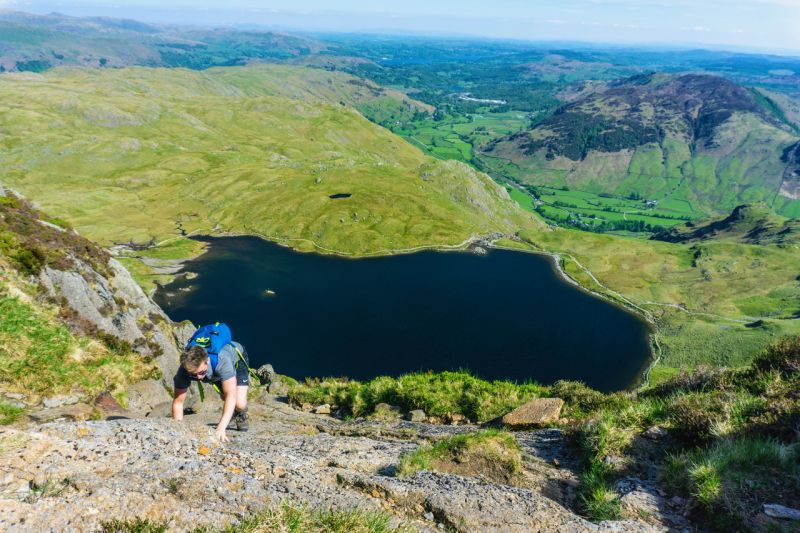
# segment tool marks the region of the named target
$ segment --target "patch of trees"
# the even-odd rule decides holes
[[[544,128],[555,131],[556,135],[542,139],[529,139],[520,146],[526,155],[531,155],[543,147],[547,149],[546,157],[551,160],[556,156],[564,156],[574,161],[583,160],[590,150],[613,152],[636,147],[650,142],[659,143],[664,139],[664,132],[659,127],[646,125],[632,118],[623,119],[611,122],[602,116],[562,109],[541,124]]]

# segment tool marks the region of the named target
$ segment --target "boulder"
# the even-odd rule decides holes
[[[469,419],[465,416],[461,414],[457,413],[454,413],[445,415],[445,421],[449,424],[454,426],[468,424],[470,423]]]
[[[286,384],[280,381],[274,381],[269,384],[267,389],[270,394],[278,396],[285,396],[288,392],[288,388]]]
[[[73,405],[63,406],[52,408],[47,408],[28,413],[28,416],[34,421],[42,423],[60,420],[77,421],[84,421],[92,418],[94,412],[94,408],[85,404],[75,404]]]
[[[85,324],[125,341],[141,354],[154,357],[162,373],[165,384],[169,384],[178,366],[179,352],[172,323],[163,311],[145,294],[126,269],[115,258],[108,261],[110,275],[106,276],[94,270],[90,265],[75,259],[75,268],[68,271],[62,271],[46,266],[41,272],[39,278],[40,283],[50,297],[65,303],[75,314],[74,325],[83,328]]]
[[[269,385],[278,380],[278,376],[271,364],[265,364],[258,368],[255,373],[259,379],[261,385]]]
[[[765,515],[773,518],[791,520],[800,520],[800,510],[783,506],[778,504],[764,504],[763,506]]]
[[[378,403],[375,407],[372,413],[367,417],[371,420],[389,422],[395,422],[399,419],[403,418],[403,413],[400,407],[384,403]]]
[[[643,519],[653,525],[668,525],[677,530],[682,530],[690,525],[683,516],[686,500],[678,498],[667,501],[655,486],[638,478],[630,477],[619,479],[614,486],[615,490],[619,496],[624,515],[634,518]]]
[[[131,413],[122,407],[116,399],[109,392],[103,392],[95,399],[94,404],[95,406],[100,412],[104,418],[131,418]]]
[[[331,407],[330,404],[325,404],[319,405],[315,407],[314,406],[313,413],[318,414],[330,415],[331,411]]]
[[[406,420],[413,422],[424,422],[428,419],[426,413],[422,410],[416,409],[418,410],[413,410],[406,414]]]
[[[522,429],[549,424],[558,421],[564,402],[561,398],[538,398],[528,402],[508,413],[502,417],[502,424],[511,429]]]
[[[668,435],[668,431],[664,428],[659,426],[652,426],[642,433],[642,436],[648,439],[653,440],[660,440],[664,438]]]
[[[155,405],[144,415],[148,418],[170,418],[172,415],[172,401],[165,401]]]
[[[146,413],[152,411],[153,407],[164,402],[171,402],[171,395],[160,380],[151,379],[138,382],[130,386],[127,391],[127,395],[128,405],[131,410]]]
[[[61,406],[77,404],[81,399],[79,395],[58,395],[51,397],[43,399],[43,402],[44,407],[49,408],[61,407]]]

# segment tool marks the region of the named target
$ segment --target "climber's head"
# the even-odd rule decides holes
[[[181,365],[194,379],[202,379],[208,373],[208,354],[205,348],[198,345],[193,345],[182,353],[180,360]]]

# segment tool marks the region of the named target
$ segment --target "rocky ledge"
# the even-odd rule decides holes
[[[216,445],[212,439],[218,402],[206,402],[202,412],[177,423],[162,417],[144,418],[130,412],[115,420],[52,423],[0,430],[0,530],[27,531],[64,530],[97,531],[106,521],[142,519],[169,524],[171,530],[187,530],[202,527],[217,529],[233,524],[263,508],[289,502],[319,509],[380,509],[391,514],[396,522],[424,531],[597,531],[654,531],[654,525],[628,521],[593,524],[565,507],[576,480],[573,461],[561,431],[552,429],[516,433],[525,454],[526,483],[524,487],[497,484],[478,478],[424,471],[402,478],[394,473],[401,454],[419,447],[419,443],[476,428],[440,426],[401,421],[391,423],[339,421],[330,417],[296,411],[274,396],[264,394],[251,405],[251,430],[246,433],[230,432],[230,443]]]

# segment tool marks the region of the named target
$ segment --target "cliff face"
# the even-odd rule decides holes
[[[147,297],[125,268],[114,259],[108,259],[109,274],[103,275],[87,264],[76,260],[73,268],[69,270],[60,270],[45,266],[40,273],[39,282],[49,296],[62,302],[70,312],[66,318],[74,327],[104,332],[130,344],[133,349],[142,355],[153,357],[165,377],[172,377],[177,369],[179,354],[176,333],[182,331],[181,327],[173,324],[160,307]],[[166,385],[171,386],[170,380]]]
[[[35,336],[16,340],[31,343],[23,352],[4,354],[13,359],[19,356],[19,364],[35,368],[39,365],[52,366],[60,362],[73,366],[80,363],[80,354],[88,343],[100,346],[93,351],[100,353],[125,355],[128,359],[145,362],[151,358],[161,372],[161,383],[152,383],[147,394],[133,396],[150,405],[169,399],[167,390],[178,364],[179,349],[192,326],[173,324],[163,311],[147,297],[125,268],[103,249],[78,234],[62,221],[50,219],[24,199],[10,192],[2,191],[0,197],[0,278],[1,296],[16,297],[26,309],[37,316],[40,323],[48,322],[51,333],[66,343],[56,356],[48,352],[46,340],[37,341]],[[23,405],[34,408],[40,399],[49,395],[49,390],[34,391],[16,382],[20,376],[10,374],[0,376],[0,392],[5,388],[17,389]],[[53,383],[77,399],[87,399],[88,391],[78,383]],[[8,334],[25,337],[23,326],[8,326]],[[130,376],[123,376],[116,380],[121,383],[137,379]],[[59,407],[56,400],[49,402],[50,406]],[[107,383],[111,390],[116,383]]]

